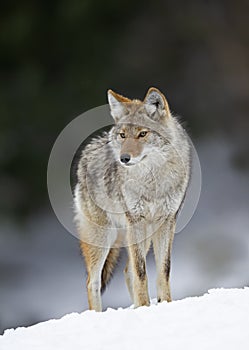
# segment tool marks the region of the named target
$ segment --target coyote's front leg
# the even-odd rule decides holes
[[[152,238],[156,264],[157,274],[157,298],[159,302],[164,301],[171,301],[171,296],[169,278],[170,274],[171,256],[171,252],[174,235],[175,229],[175,217],[169,216],[153,236]]]
[[[146,267],[146,255],[150,244],[150,240],[145,239],[141,242],[129,245],[127,249],[128,251],[128,262],[127,267],[129,275],[128,274],[129,280],[127,277],[126,279],[130,293],[133,298],[134,306],[137,307],[146,305],[147,306],[149,305],[148,284],[147,280]],[[135,231],[128,233],[134,237]]]

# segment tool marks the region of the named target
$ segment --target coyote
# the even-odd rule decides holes
[[[164,95],[157,89],[152,87],[148,91],[143,101],[137,100],[131,100],[108,89],[108,100],[111,114],[115,123],[109,132],[105,132],[102,136],[93,139],[83,150],[77,169],[77,183],[74,194],[75,214],[75,220],[80,240],[80,247],[84,257],[88,274],[87,285],[89,308],[98,311],[102,311],[101,293],[105,288],[111,277],[114,268],[117,262],[121,246],[126,246],[128,254],[127,264],[124,271],[126,282],[134,307],[149,305],[149,300],[146,269],[146,256],[152,241],[155,258],[157,274],[157,301],[171,301],[170,286],[169,282],[171,249],[175,230],[176,218],[178,212],[184,199],[190,176],[190,146],[187,134],[175,117],[171,114],[168,103]]]

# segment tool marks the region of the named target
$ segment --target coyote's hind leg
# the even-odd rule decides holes
[[[84,256],[88,275],[87,282],[87,287],[89,310],[102,311],[101,292],[101,275],[104,264],[110,249],[111,248],[100,247],[94,246],[81,241],[80,246]]]

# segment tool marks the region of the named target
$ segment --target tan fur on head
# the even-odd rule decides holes
[[[118,94],[117,94],[111,90],[108,90],[107,94],[109,103],[110,109],[111,114],[115,121],[117,121],[120,116],[121,115],[126,113],[126,109],[123,103],[123,102],[127,102],[130,100],[126,98]]]
[[[128,111],[127,109],[128,105],[132,105],[135,101],[118,94],[113,91],[109,89],[107,93],[111,114],[115,121],[116,123],[120,118],[120,116],[126,115]],[[142,102],[140,101],[139,101],[140,103]]]
[[[169,106],[167,101],[166,98],[163,93],[160,92],[157,88],[153,87],[151,87],[147,92],[143,102],[146,104],[156,105],[155,106],[155,108],[158,103],[158,107],[160,106],[162,110],[165,110],[167,116],[171,115],[170,114]]]
[[[111,95],[119,102],[130,102],[132,101],[128,98],[114,92],[114,91],[110,89],[107,91],[108,95],[108,99],[110,94]]]
[[[164,95],[155,87],[151,87],[147,92],[145,97],[143,101],[136,99],[132,100],[128,98],[116,93],[109,89],[107,93],[108,97],[108,101],[110,106],[111,114],[117,123],[122,115],[123,116],[129,113],[130,114],[136,112],[139,107],[140,110],[140,107],[144,108],[148,116],[152,119],[156,121],[160,121],[163,123],[170,116],[170,112],[168,103]]]

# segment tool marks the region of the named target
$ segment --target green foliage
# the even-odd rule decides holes
[[[38,208],[46,198],[46,167],[50,150],[57,135],[68,122],[83,111],[95,106],[106,103],[105,92],[108,87],[107,80],[111,80],[110,74],[112,62],[112,53],[118,42],[120,33],[129,14],[129,5],[136,8],[132,1],[126,1],[126,8],[121,8],[115,0],[106,2],[85,0],[61,1],[40,1],[32,2],[24,1],[9,5],[1,5],[0,18],[1,27],[0,34],[0,117],[0,163],[1,167],[0,182],[1,195],[0,204],[1,212],[5,214],[11,213],[18,217],[26,216],[30,211]]]

